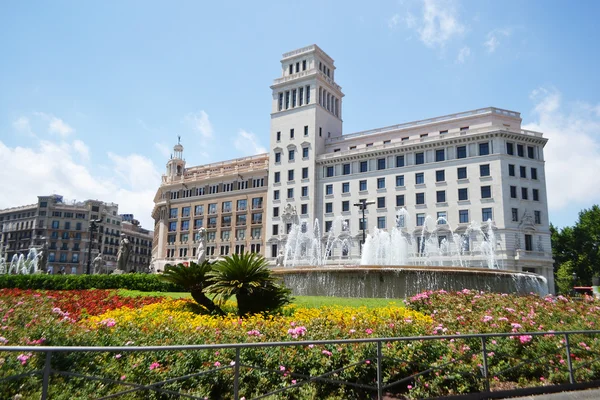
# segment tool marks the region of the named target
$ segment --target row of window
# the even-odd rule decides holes
[[[319,104],[328,111],[335,115],[337,117],[339,117],[339,99],[329,92],[323,88],[319,87]]]
[[[247,214],[236,215],[235,222],[236,226],[245,226],[247,223]],[[263,212],[259,213],[251,213],[251,224],[262,224]],[[232,224],[232,216],[221,216],[221,228],[226,227],[230,227]],[[217,217],[209,217],[207,220],[206,228],[212,229],[217,227]],[[179,224],[180,230],[185,231],[189,230],[191,225],[191,220],[182,220]],[[204,219],[193,219],[194,226],[193,224],[194,229],[199,229],[204,227]],[[169,232],[177,231],[178,224],[176,220],[169,222]]]
[[[177,199],[200,196],[207,194],[215,194],[223,192],[229,192],[237,190],[244,190],[250,188],[256,188],[265,186],[265,178],[255,178],[247,181],[238,181],[219,184],[209,185],[207,191],[206,187],[192,188],[184,189],[170,192],[169,196],[172,201]],[[250,182],[252,182],[252,186],[250,186]]]
[[[519,177],[522,178],[528,178],[527,170],[527,166],[519,166]],[[529,178],[533,180],[537,180],[538,179],[537,168],[530,167],[530,171]],[[516,177],[516,166],[513,164],[509,164],[508,167],[509,176],[514,177]]]
[[[263,198],[261,197],[251,198],[252,210],[262,209],[263,205]],[[236,211],[246,211],[248,207],[248,199],[241,199],[236,201]],[[221,213],[228,213],[233,211],[233,201],[225,201],[221,203]],[[189,217],[192,209],[192,206],[181,207],[181,218]],[[208,206],[208,214],[218,214],[218,203],[210,203]],[[194,206],[194,216],[204,215],[204,205],[198,205]],[[170,208],[169,213],[169,218],[172,219],[178,218],[179,212],[179,208]]]
[[[288,149],[288,161],[291,161],[290,162],[295,160],[295,149]],[[302,158],[304,159],[308,159],[309,157],[309,148],[307,147],[302,147]],[[281,162],[281,158],[282,152],[280,151],[276,151],[274,155],[275,155],[275,163],[279,163]]]
[[[220,248],[220,255],[225,256],[230,254],[230,245],[221,245]],[[216,246],[207,246],[205,250],[207,256],[215,256],[216,252]],[[250,252],[260,254],[261,248],[261,244],[250,244]],[[243,254],[245,250],[245,245],[235,245],[235,254]],[[188,257],[188,248],[179,248],[179,257],[184,258]],[[167,258],[174,258],[176,253],[175,250],[177,249],[167,249]],[[196,257],[196,248],[192,248],[192,257]]]
[[[250,229],[251,236],[251,240],[256,240],[261,239],[262,235],[262,227],[255,227]],[[246,229],[236,229],[235,240],[246,240]],[[210,243],[216,241],[217,236],[215,231],[210,231],[206,233],[206,241]],[[220,236],[221,240],[231,240],[231,230],[222,230]],[[179,238],[181,243],[186,243],[189,241],[190,235],[187,233],[180,233]],[[167,243],[170,245],[174,245],[176,241],[177,235],[175,234],[170,234],[167,238]],[[200,241],[200,235],[198,232],[193,234],[193,238],[194,242]]]
[[[506,142],[506,148],[507,154],[511,155],[515,155],[515,146],[516,148],[516,154],[520,157],[525,157],[525,150],[527,153],[527,158],[534,159],[536,158],[535,152],[536,148],[533,146],[526,146],[522,144],[517,144],[510,142]]]
[[[287,90],[278,94],[278,111],[286,110],[307,104],[310,104],[310,85],[302,86],[291,90]]]
[[[60,236],[62,239],[66,240],[70,239],[81,240],[81,233],[79,232],[71,233],[67,232],[63,232]],[[55,239],[59,238],[59,232],[55,231],[51,231],[50,236],[51,238]]]
[[[68,254],[66,253],[59,253],[58,261],[56,258],[56,254],[53,252],[49,252],[48,257],[48,262],[53,262],[57,261],[62,262],[67,262]],[[74,263],[78,263],[80,258],[79,257],[79,253],[73,253],[71,258],[71,262]]]
[[[295,63],[295,74],[296,73],[300,72],[300,66],[302,66],[302,71],[305,71],[307,68],[307,60],[302,60],[301,62],[299,61]],[[292,63],[290,63],[288,69],[289,75],[293,74],[294,72],[294,64]]]
[[[529,188],[525,187],[521,187],[521,199],[524,200],[529,200]],[[518,190],[517,186],[512,186],[511,184],[510,189],[510,197],[513,199],[518,199]],[[539,189],[532,188],[532,200],[535,201],[539,201]]]
[[[51,222],[52,229],[60,229],[60,221],[54,220]],[[65,221],[63,225],[63,229],[68,230],[72,229],[71,228],[71,222],[69,221]],[[82,230],[82,223],[78,221],[75,225],[75,230]]]

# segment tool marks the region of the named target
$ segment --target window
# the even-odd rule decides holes
[[[303,167],[302,170],[302,179],[308,179],[308,174],[309,172],[308,167]]]
[[[287,191],[287,198],[290,199],[294,197],[293,192],[293,188],[288,188]]]
[[[279,217],[279,207],[273,207],[273,217]]]
[[[541,211],[534,211],[534,218],[535,224],[541,224]]]
[[[483,222],[494,219],[493,218],[492,211],[492,208],[483,208],[482,211],[482,220]]]
[[[367,149],[368,147],[372,147],[373,145],[373,143],[367,143],[366,145]]]
[[[187,220],[183,220],[182,222],[181,220],[181,230],[189,230],[189,222],[191,221]]]
[[[290,130],[290,139],[294,139],[294,130],[292,127]]]
[[[491,198],[491,186],[482,186],[481,189],[481,197],[482,199]]]
[[[359,181],[359,190],[362,191],[366,191],[367,189],[367,182],[366,180],[363,180]]]
[[[173,221],[174,222],[169,222],[169,232],[173,232],[177,230],[177,222]]]
[[[526,167],[524,166],[520,166],[520,177],[523,178],[527,178],[526,169]]]
[[[342,185],[342,193],[349,193],[350,191],[350,182],[343,182]]]
[[[425,221],[425,214],[423,213],[418,213],[416,216],[416,225],[419,226],[423,226]]]
[[[280,181],[280,172],[275,172],[274,175],[274,183],[279,183]]]
[[[485,155],[489,155],[490,151],[489,150],[489,143],[487,142],[483,143],[479,143],[479,155],[481,156]]]
[[[333,177],[334,175],[334,168],[333,166],[329,166],[327,167],[326,168],[326,177]]]
[[[342,212],[345,212],[350,211],[350,205],[349,201],[342,201]]]
[[[396,178],[396,187],[401,187],[405,186],[404,179],[404,175],[397,175]]]
[[[425,160],[423,151],[415,154],[415,164],[419,165],[420,164],[424,164]]]
[[[305,137],[308,136],[309,131],[309,127],[308,126],[304,126],[304,135]],[[307,97],[307,103],[309,102]]]
[[[385,158],[380,158],[382,159],[377,159],[377,168],[378,170],[382,170],[386,168],[386,162]]]
[[[306,204],[301,204],[301,214],[304,215],[308,214],[308,205]]]
[[[396,167],[403,167],[405,166],[405,162],[404,157],[403,155],[398,155],[400,156],[396,156]]]
[[[308,186],[302,186],[301,191],[301,196],[303,197],[307,197],[308,195]]]
[[[445,170],[437,170],[436,173],[436,182],[444,182],[445,180]]]
[[[326,232],[330,232],[332,228],[332,225],[333,221],[325,221],[325,225],[324,230]]]
[[[446,161],[445,160],[445,150],[443,149],[437,149],[435,153],[435,158],[436,162]]]
[[[52,229],[58,229],[59,223],[58,221],[52,221]],[[175,210],[177,210],[176,208]]]
[[[194,229],[198,229],[202,227],[203,227],[203,219],[195,219],[194,222]]]
[[[368,170],[368,161],[361,161],[360,164],[360,171],[361,173],[369,171]]]
[[[458,168],[457,169],[457,178],[460,179],[467,179],[467,168],[465,167],[460,167]]]
[[[485,177],[490,176],[490,165],[488,164],[483,164],[485,165],[480,165],[480,177]]]
[[[537,180],[538,178],[537,173],[537,169],[535,168],[531,168],[531,179]]]
[[[65,230],[69,230],[70,228],[70,222],[68,221],[67,220],[64,224],[64,228]],[[188,208],[189,210],[189,207]]]
[[[437,203],[445,203],[446,201],[446,190],[436,191],[436,199]]]
[[[509,176],[513,176],[514,178],[515,174],[515,165],[513,164],[509,164],[508,166]]]
[[[333,184],[327,184],[325,187],[325,194],[328,195],[333,195]]]
[[[467,156],[467,150],[466,146],[459,146],[456,148],[457,154],[457,158],[459,159],[466,158]]]
[[[294,179],[294,170],[288,170],[288,181],[293,181]]]
[[[528,198],[528,188],[521,188],[521,193],[522,191],[521,195],[523,200],[527,200]]]
[[[178,213],[178,209],[176,208],[171,208],[170,211],[170,218],[177,218]],[[53,227],[54,229],[54,226]]]
[[[468,200],[468,189],[466,188],[459,188],[458,191],[458,200],[460,201],[464,201]]]
[[[277,234],[278,236],[278,229],[279,225],[277,224],[273,224],[272,227],[272,235],[276,236]],[[274,246],[276,246],[275,244]]]
[[[437,213],[437,223],[438,225],[447,224],[447,212],[445,211],[440,211],[438,212]]]
[[[518,210],[517,208],[513,208],[511,209],[512,217],[512,221],[514,222],[518,222]]]
[[[517,197],[517,187],[515,186],[510,186],[510,197],[516,199]]]
[[[528,146],[527,149],[528,158],[533,159],[535,158],[534,152],[535,154],[534,147],[530,146]]]
[[[416,173],[415,176],[415,184],[424,184],[424,173]]]
[[[262,222],[262,213],[253,213],[252,216],[252,224],[261,224]]]
[[[377,189],[384,189],[385,187],[385,178],[378,178],[377,181]]]
[[[469,129],[468,125],[467,127],[461,127],[460,130],[461,132],[468,131]]]
[[[230,201],[224,201],[226,202],[222,202],[222,212],[227,213],[232,211],[232,202]]]
[[[309,148],[307,147],[303,147],[302,150],[302,157],[304,158],[308,158],[309,156]]]
[[[262,197],[258,197],[256,198],[252,198],[252,209],[261,209],[262,207],[262,201],[263,201]]]
[[[512,155],[514,155],[514,144],[512,143],[506,143],[507,154]]]
[[[467,209],[463,209],[465,210],[459,210],[459,223],[469,223],[469,210]]]
[[[278,141],[278,143],[281,139],[281,133],[279,130],[276,134],[276,141]]]
[[[403,195],[397,195],[396,198],[396,206],[399,207],[405,206],[405,196]]]
[[[377,228],[380,229],[385,229],[386,227],[386,217],[384,216],[381,216],[377,217]]]
[[[416,203],[417,205],[421,205],[425,203],[425,194],[421,192],[422,193],[416,193],[415,197],[416,199]]]
[[[517,144],[517,153],[519,157],[524,157],[524,146],[520,144]]]
[[[528,251],[533,251],[533,244],[532,235],[526,234],[525,235],[525,250]]]
[[[378,197],[377,200],[377,208],[379,208],[381,209],[386,207],[385,197]]]
[[[303,60],[302,63],[302,69],[303,71],[306,70],[306,66],[307,66],[306,60]]]
[[[333,203],[329,202],[327,203],[325,203],[325,213],[333,213]]]
[[[438,132],[440,133],[438,134],[443,135],[448,133],[448,130],[443,130]]]
[[[273,194],[274,194],[274,200],[279,200],[280,198],[280,194],[279,190],[275,190]]]
[[[303,105],[304,97],[304,87],[300,87],[298,90],[298,102],[299,106],[301,106]]]
[[[289,150],[288,151],[288,160],[290,161],[294,161],[295,157],[295,150],[291,149]]]
[[[280,163],[281,161],[281,152],[276,152],[275,155],[275,163]]]
[[[539,190],[537,189],[532,189],[532,199],[535,201],[539,201]]]

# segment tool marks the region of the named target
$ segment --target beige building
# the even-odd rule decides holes
[[[154,200],[155,204],[152,216],[155,220],[154,239],[152,253],[154,270],[162,270],[167,263],[172,264],[196,260],[199,241],[199,228],[206,228],[206,255],[211,258],[247,252],[263,254],[266,217],[264,213],[268,184],[267,179],[268,155],[264,154],[194,167],[186,168],[182,144],[176,144],[173,155],[167,164],[167,169]]]
[[[125,234],[131,245],[129,260],[128,265],[131,270],[138,272],[147,272],[149,269],[151,257],[153,234],[153,232],[141,227],[138,220],[132,218],[131,220],[127,220],[123,219],[121,226],[121,233]]]

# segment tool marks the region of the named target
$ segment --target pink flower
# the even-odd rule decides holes
[[[407,387],[410,391],[413,387],[412,385],[407,385]]]
[[[351,334],[353,334],[357,331],[354,329],[350,329],[349,332]]]
[[[524,335],[519,337],[520,342],[523,344],[530,342],[532,340],[532,336],[530,335]]]
[[[230,364],[230,366],[235,366],[235,361],[231,361]]]
[[[108,318],[99,322],[99,324],[108,327],[112,327],[116,325],[116,321],[112,318]]]
[[[373,330],[369,328],[368,327],[365,331],[365,333],[369,334],[369,335],[373,333]]]
[[[280,365],[279,367],[280,371],[285,371],[286,370],[285,366]]]
[[[291,381],[292,384],[296,384],[297,383],[297,379],[296,381],[295,379]]]
[[[30,353],[26,354],[28,355],[22,354],[21,354],[17,356],[17,360],[19,360],[20,361],[22,365],[24,365],[26,364],[28,359],[30,358],[32,354]]]
[[[259,330],[254,329],[249,331],[246,333],[250,336],[261,336],[261,334]]]
[[[221,363],[217,361],[214,363],[215,368],[216,367],[220,367],[221,365]]]
[[[122,375],[120,378],[121,381],[122,379],[122,381],[126,379],[126,375]]]
[[[0,344],[5,344],[9,341],[5,338],[0,336]]]
[[[331,352],[326,350],[322,350],[322,354],[329,356],[333,355],[332,354]]]
[[[151,364],[150,365],[149,369],[152,370],[153,370],[160,367],[160,364],[158,362],[154,362]]]
[[[114,358],[119,359],[123,356],[120,354],[116,354],[114,357]]]
[[[494,317],[490,316],[487,315],[483,317],[482,320],[484,322],[488,322],[494,319],[492,318]]]
[[[314,349],[314,344],[309,344],[308,347],[312,349],[313,347]]]
[[[369,360],[365,360],[366,365],[367,364],[370,364],[372,362]]]
[[[290,328],[287,333],[291,335],[294,338],[298,338],[298,336],[304,336],[307,330],[304,326],[300,326],[298,327]]]

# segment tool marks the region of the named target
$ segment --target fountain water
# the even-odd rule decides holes
[[[42,255],[36,248],[31,248],[25,256],[25,254],[13,255],[9,264],[4,254],[0,254],[0,274],[33,274],[42,272],[39,268],[39,261]]]

